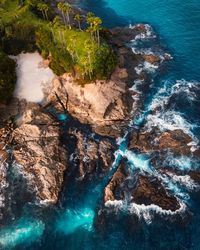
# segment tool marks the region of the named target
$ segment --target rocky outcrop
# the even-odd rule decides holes
[[[29,184],[33,187],[37,200],[41,202],[50,202],[54,203],[58,201],[58,196],[62,186],[65,171],[67,167],[67,153],[60,143],[60,129],[57,123],[48,115],[43,112],[39,106],[35,104],[27,105],[27,110],[18,122],[18,123],[22,124],[12,132],[13,157],[16,165],[18,169],[28,181]]]
[[[93,178],[106,174],[112,165],[112,163],[114,160],[114,151],[116,150],[116,146],[115,145],[111,143],[111,141],[105,138],[101,138],[95,139],[95,138],[88,135],[82,131],[76,129],[76,130],[71,129],[69,132],[70,138],[70,140],[75,140],[75,156],[74,156],[78,165],[79,170],[77,174],[77,177],[82,179],[85,178]]]
[[[162,208],[162,209],[174,211],[178,210],[180,207],[180,205],[176,198],[168,193],[159,181],[155,179],[149,178],[147,176],[139,175],[138,180],[136,188],[133,190],[132,195],[132,201],[138,204],[140,204],[149,205],[154,204]]]
[[[124,182],[125,178],[128,176],[126,172],[126,166],[125,162],[122,162],[113,176],[111,180],[106,187],[104,191],[104,202],[106,203],[108,201],[113,201],[117,199],[123,199],[124,197],[122,193],[119,197],[119,193],[118,190],[120,189],[120,185]]]
[[[130,115],[131,109],[133,102],[132,95],[124,82],[108,80],[109,81],[98,81],[81,86],[76,79],[69,74],[65,74],[59,80],[57,79],[53,82],[52,87],[49,91],[48,101],[54,104],[57,109],[65,110],[69,112],[72,116],[78,119],[81,123],[88,124],[92,126],[94,132],[104,135],[115,137],[122,135],[124,129],[127,125],[131,118]]]
[[[164,187],[158,179],[154,177],[152,177],[145,173],[141,174],[139,172],[135,172],[133,176],[132,173],[127,162],[123,159],[122,162],[106,187],[104,191],[104,203],[111,201],[120,200],[126,200],[127,203],[135,203],[141,205],[143,204],[147,206],[153,204],[158,206],[165,210],[175,211],[179,209],[180,205],[177,199],[172,194],[168,193]]]
[[[197,157],[200,153],[199,149],[194,150],[194,153],[192,147],[192,139],[189,135],[184,133],[182,130],[178,129],[177,130],[161,132],[160,130],[156,129],[155,130],[147,131],[133,131],[130,136],[129,147],[129,149],[138,150],[144,153],[148,153],[154,151],[163,151],[170,150],[176,155],[190,155],[193,153]]]

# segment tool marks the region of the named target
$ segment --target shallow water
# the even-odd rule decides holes
[[[60,204],[56,211],[49,209],[45,214],[39,214],[39,218],[29,224],[29,218],[25,217],[26,224],[23,219],[24,230],[28,231],[19,237],[16,233],[16,225],[12,225],[5,228],[0,235],[0,243],[4,234],[14,236],[14,243],[8,246],[18,249],[68,249],[72,250],[83,249],[87,250],[92,249],[133,249],[137,250],[146,249],[150,250],[165,249],[200,249],[200,219],[199,212],[200,206],[198,194],[192,192],[198,189],[188,176],[160,176],[150,161],[151,156],[129,152],[126,148],[127,138],[127,133],[124,138],[119,140],[119,149],[116,153],[116,160],[109,175],[101,180],[95,180],[83,186],[71,176],[70,186],[64,189]],[[142,22],[151,24],[160,37],[160,42],[166,50],[173,56],[173,60],[168,64],[164,76],[156,78],[147,95],[144,107],[139,116],[132,121],[128,130],[135,126],[139,127],[144,123],[147,130],[156,124],[161,130],[181,128],[187,133],[193,136],[195,148],[200,138],[199,128],[200,120],[200,96],[199,77],[200,55],[199,51],[200,45],[200,32],[199,28],[200,16],[200,1],[192,0],[186,2],[178,0],[166,0],[162,1],[150,0],[114,0],[101,1],[97,0],[86,0],[80,4],[104,18],[104,23],[111,27],[118,25],[125,25]],[[160,178],[164,186],[178,197],[182,205],[182,211],[188,206],[191,212],[190,223],[181,223],[181,219],[175,222],[161,220],[154,215],[163,214],[167,219],[168,213],[156,206],[141,206],[120,201],[106,204],[115,208],[115,213],[111,213],[103,233],[94,228],[95,214],[101,200],[102,191],[110,177],[115,170],[122,156],[128,159],[130,166],[130,173],[137,171],[146,172]],[[163,162],[163,166],[184,170],[199,169],[199,163],[188,157],[174,157],[169,155]],[[31,232],[34,223],[39,223],[39,232],[36,240],[37,231]],[[134,224],[131,214],[135,214],[140,219],[138,224]],[[160,111],[155,114],[150,113],[155,108]],[[59,114],[60,119],[63,123],[63,115]],[[26,245],[29,239],[32,244]],[[135,50],[138,44],[133,44]],[[174,218],[180,218],[176,214]],[[140,91],[139,86],[135,87]]]

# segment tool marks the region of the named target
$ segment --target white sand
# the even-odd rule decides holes
[[[44,97],[43,88],[47,86],[52,80],[54,76],[54,75],[51,69],[47,67],[46,68],[42,67],[39,67],[39,64],[42,60],[42,58],[37,51],[34,53],[22,53],[15,57],[14,57],[16,60],[18,65],[16,70],[17,74],[17,81],[16,88],[14,94],[14,96],[20,99],[25,99],[30,102],[37,102],[37,103],[42,101]]]

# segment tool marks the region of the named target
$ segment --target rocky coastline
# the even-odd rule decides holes
[[[41,204],[56,204],[59,200],[60,193],[64,185],[69,185],[65,179],[65,175],[76,169],[76,178],[80,181],[101,178],[107,174],[112,166],[118,146],[116,139],[124,136],[132,120],[143,106],[144,93],[139,93],[132,88],[137,81],[142,82],[143,88],[148,89],[151,82],[152,75],[144,70],[136,71],[137,67],[148,63],[159,70],[165,61],[170,59],[169,54],[163,53],[161,57],[156,54],[134,53],[129,43],[139,36],[148,35],[149,27],[142,24],[129,28],[116,28],[108,32],[109,40],[119,60],[118,65],[109,80],[98,80],[82,86],[77,78],[68,73],[54,79],[50,87],[45,90],[45,99],[43,104],[28,103],[24,100],[13,99],[8,105],[0,104],[0,190],[1,202],[0,211],[3,219],[4,207],[7,202],[10,185],[8,175],[15,173],[16,177],[25,182],[27,189],[27,202],[33,202]],[[128,198],[130,203],[143,204],[147,206],[154,204],[164,210],[173,211],[180,210],[180,204],[176,196],[165,189],[160,180],[154,178],[145,172],[135,173],[131,184],[129,182],[130,176],[129,163],[123,158],[122,161],[104,189],[101,209],[107,209],[105,205],[112,201],[120,201]],[[135,152],[150,154],[154,152],[159,152],[159,156],[164,159],[166,152],[171,151],[174,155],[179,155],[199,157],[200,153],[198,149],[193,152],[191,144],[192,138],[181,130],[167,131],[163,132],[154,128],[150,131],[133,129],[129,134],[128,150]],[[187,174],[197,183],[200,183],[199,173],[194,171]],[[62,114],[65,120],[58,118],[57,113]],[[162,173],[161,165],[155,167]],[[20,191],[20,182],[18,191],[24,193],[24,189]],[[74,153],[70,155],[69,147]]]

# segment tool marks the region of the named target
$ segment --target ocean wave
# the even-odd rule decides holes
[[[149,114],[146,118],[146,122],[145,127],[149,132],[153,127],[158,127],[162,131],[171,130],[171,131],[179,129],[183,130],[184,132],[192,137],[193,141],[191,144],[191,151],[195,151],[199,142],[198,138],[193,134],[194,129],[198,128],[199,124],[193,123],[184,117],[185,115],[182,110],[178,111],[174,108],[177,103],[177,98],[182,96],[185,92],[184,99],[187,98],[191,103],[199,98],[196,93],[200,88],[200,84],[197,82],[180,80],[173,84],[173,82],[165,81],[162,88],[161,87],[155,96],[148,107]]]
[[[1,179],[0,184],[0,209],[4,207],[5,205],[5,196],[6,190],[9,185],[9,183],[7,181],[7,176],[8,164],[6,163],[1,163],[1,158],[0,161],[0,181]],[[2,216],[1,211],[0,213],[0,219]]]
[[[173,173],[167,172],[167,175],[170,176],[170,177],[173,182],[183,186],[188,190],[190,191],[194,191],[199,189],[199,185],[195,183],[189,175],[177,175]]]
[[[141,33],[137,35],[136,36],[134,40],[148,39],[152,38],[156,38],[155,32],[154,32],[152,27],[148,24],[144,24],[144,31]],[[134,30],[136,30],[141,27],[141,24],[136,24],[138,25],[131,25],[128,27]]]
[[[185,119],[181,113],[176,112],[172,110],[168,110],[170,111],[163,112],[159,112],[155,114],[151,114],[146,118],[146,122],[145,127],[149,132],[153,127],[157,127],[162,131],[170,130],[172,131],[180,129],[184,131],[187,134],[189,134],[194,137],[193,133],[191,132],[193,128],[194,128],[197,126],[189,122]]]
[[[139,64],[139,65],[134,68],[136,73],[138,74],[136,75],[141,75],[142,72],[145,72],[151,74],[156,72],[156,70],[160,67],[157,65],[153,64],[146,61],[143,61],[145,62]]]
[[[134,214],[140,219],[144,219],[146,223],[150,224],[152,221],[154,217],[154,214],[164,215],[171,216],[184,213],[186,209],[186,204],[179,200],[180,208],[175,211],[162,209],[162,208],[157,205],[153,204],[149,205],[139,204],[133,203],[135,202],[129,203],[126,202],[128,201],[118,200],[110,201],[112,200],[105,202],[105,206],[108,208],[112,208],[116,210],[120,210],[126,212],[130,214]]]
[[[194,101],[198,99],[200,97],[198,96],[197,95],[197,91],[200,91],[200,86],[199,82],[191,81],[187,81],[183,79],[181,80],[177,80],[175,83],[170,81],[166,81],[160,84],[164,85],[159,89],[159,90],[152,101],[150,106],[149,109],[154,110],[160,108],[161,108],[163,111],[168,104],[169,107],[170,101],[172,101],[172,96],[177,96],[182,94],[184,93],[186,94],[184,97],[191,101]]]
[[[174,155],[170,154],[168,154],[168,155],[162,163],[164,167],[170,168],[174,168],[178,170],[184,171],[195,170],[199,168],[199,164],[197,160],[190,158],[192,157],[182,156],[178,157],[174,157]]]

